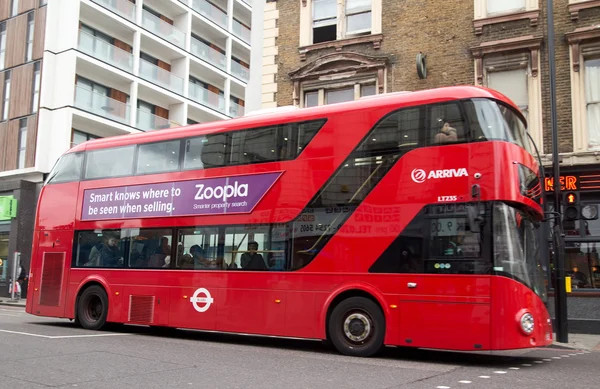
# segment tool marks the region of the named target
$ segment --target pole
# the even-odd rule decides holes
[[[554,185],[553,184],[554,193],[555,215],[557,215],[554,232],[555,240],[554,249],[555,253],[554,257],[555,271],[555,302],[556,334],[558,342],[568,343],[567,306],[564,261],[564,240],[562,224],[562,216],[560,200],[561,193],[558,139],[556,100],[556,81],[555,48],[554,15],[553,0],[547,0],[548,14],[547,20],[548,26],[548,50],[550,93],[551,122],[552,138],[552,150]]]
[[[20,264],[20,253],[15,251],[14,256],[12,272],[12,279],[11,296],[11,300],[15,300],[15,296],[16,292],[15,291],[17,287],[16,285],[17,283],[17,279],[19,275],[18,269]]]

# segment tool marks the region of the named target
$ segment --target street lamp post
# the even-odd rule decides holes
[[[557,113],[556,106],[556,81],[554,17],[553,0],[547,0],[547,8],[548,15],[547,19],[548,27],[548,51],[550,92],[551,124],[552,136],[552,153],[554,182],[553,186],[554,192],[554,215],[556,215],[554,233],[555,294],[556,337],[558,341],[564,343],[568,343],[567,307],[564,260],[564,240],[562,224],[562,216],[560,200],[561,187],[560,182],[559,152],[558,143]]]

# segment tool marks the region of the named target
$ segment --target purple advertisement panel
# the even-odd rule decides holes
[[[273,173],[203,179],[198,180],[151,184],[106,188],[90,189],[84,190],[84,198],[81,221],[113,219],[207,215],[237,213],[250,213],[279,177],[281,172]]]

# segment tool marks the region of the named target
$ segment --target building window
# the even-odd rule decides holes
[[[584,76],[585,86],[585,97],[588,137],[588,142],[590,149],[596,149],[600,148],[600,58],[596,59],[590,59],[585,61],[585,72]]]
[[[40,0],[39,4],[39,8],[40,7],[47,5],[48,1],[49,0]]]
[[[5,59],[7,44],[7,39],[6,22],[2,22],[4,23],[0,23],[0,70],[4,69],[5,63]]]
[[[486,5],[487,15],[490,16],[496,15],[517,12],[526,10],[526,0],[504,0],[500,1],[496,0],[486,0]]]
[[[300,20],[300,45],[304,46],[372,34],[381,34],[381,6],[382,0],[306,0],[301,7]]]
[[[2,110],[2,121],[8,120],[9,114],[10,89],[11,83],[11,74],[10,70],[5,72],[4,85],[3,97]]]
[[[26,38],[26,51],[25,62],[28,62],[32,60],[33,49],[34,29],[34,12],[30,12],[27,16],[28,25],[27,29]]]
[[[539,71],[541,64],[540,56],[541,38],[522,37],[516,38],[507,46],[504,41],[488,42],[484,45],[477,46],[471,48],[475,64],[475,76],[476,84],[496,90],[505,95],[516,105],[527,120],[528,131],[540,152],[544,154],[543,131],[542,95],[541,81]]]
[[[18,0],[11,0],[10,13],[10,17],[13,17],[17,15],[18,13],[19,4]]]
[[[343,0],[344,7],[337,8],[337,0],[313,0],[312,17],[313,43],[317,43],[331,41],[338,39],[342,39],[353,35],[367,33],[371,33],[371,11],[372,7],[371,0]]]
[[[21,169],[25,168],[26,158],[27,134],[27,120],[25,117],[24,119],[20,119],[19,124],[18,152],[17,155],[17,169]]]
[[[75,130],[73,130],[72,136],[71,147],[78,145],[90,140],[94,139],[98,139],[99,137],[90,134]]]
[[[37,61],[34,65],[34,74],[32,88],[32,110],[31,108],[32,113],[36,113],[38,111],[39,103],[40,88],[41,80],[41,62]]]
[[[350,81],[339,84],[322,85],[317,87],[310,86],[310,82],[303,86],[304,91],[303,104],[304,107],[310,107],[352,101],[362,97],[376,94],[376,85],[374,80],[362,80],[360,81]]]
[[[478,35],[482,34],[484,26],[499,23],[503,23],[518,20],[529,19],[532,27],[537,26],[540,15],[539,0],[475,0],[474,7],[474,21],[475,33]]]
[[[528,88],[528,79],[527,69],[515,69],[513,70],[497,71],[495,72],[491,71],[487,73],[487,87],[498,91],[505,95],[517,105],[527,119],[528,113],[529,99]]]

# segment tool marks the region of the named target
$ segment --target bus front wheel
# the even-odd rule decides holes
[[[379,306],[373,301],[367,298],[361,297],[351,297],[339,303],[333,310],[330,315],[328,330],[331,341],[338,351],[346,355],[362,357],[372,356],[382,348],[385,332],[385,318]]]
[[[77,319],[83,328],[91,330],[99,330],[105,325],[108,312],[108,298],[104,289],[96,284],[85,289],[79,298],[77,313]]]

